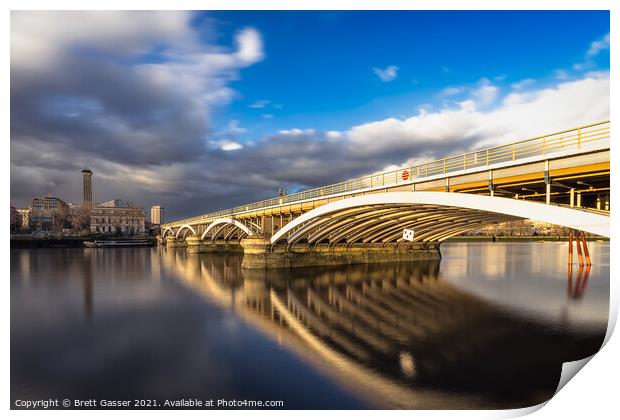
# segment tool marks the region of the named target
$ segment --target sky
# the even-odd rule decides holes
[[[117,197],[147,208],[156,203],[165,206],[168,220],[204,213],[276,196],[279,187],[291,192],[572,127],[609,118],[609,13],[605,11],[514,11],[492,12],[372,11],[364,12],[220,11],[208,12],[20,11],[11,13],[11,205],[26,208],[32,198],[53,195],[77,204],[81,201],[81,169],[93,170],[93,200],[103,202]]]

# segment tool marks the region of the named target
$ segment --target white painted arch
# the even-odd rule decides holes
[[[508,198],[449,192],[389,192],[358,196],[332,202],[305,213],[284,226],[271,237],[272,244],[290,234],[289,242],[296,240],[304,234],[320,236],[321,229],[341,224],[338,228],[343,232],[359,237],[356,225],[362,220],[370,220],[365,215],[379,212],[375,217],[379,218],[381,212],[386,214],[384,221],[390,219],[396,210],[409,211],[409,215],[405,214],[391,224],[386,235],[380,238],[384,241],[395,240],[402,234],[402,224],[425,219],[420,232],[425,240],[444,240],[449,237],[486,224],[519,219],[530,219],[571,228],[606,237],[610,237],[609,216],[571,208]],[[434,212],[437,213],[437,223],[433,224]],[[377,222],[375,229],[382,229],[381,223]],[[374,230],[364,227],[371,234]]]
[[[175,238],[178,238],[181,232],[186,229],[190,231],[191,231],[195,236],[196,232],[193,227],[187,224],[182,224],[184,225],[180,226],[175,236]]]
[[[162,235],[164,237],[166,237],[167,233],[170,233],[171,235],[175,235],[173,228],[167,227],[163,230]]]
[[[253,232],[246,226],[239,221],[235,219],[229,218],[218,218],[208,225],[208,226],[202,234],[200,239],[204,239],[208,233],[212,231],[215,227],[219,226],[223,228],[227,225],[232,225],[236,227],[242,231],[249,236],[253,236]]]

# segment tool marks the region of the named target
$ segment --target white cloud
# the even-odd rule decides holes
[[[479,83],[477,88],[472,92],[472,97],[475,102],[477,107],[487,107],[491,105],[495,100],[499,94],[499,90],[497,86],[493,85],[487,78],[483,78]]]
[[[599,54],[602,50],[609,49],[610,45],[610,34],[608,33],[603,37],[599,40],[592,42],[589,49],[586,54],[586,58],[592,58]]]
[[[286,130],[280,130],[279,133],[280,135],[289,136],[311,135],[315,134],[316,130],[312,129],[306,129],[292,128],[294,129]]]
[[[604,50],[608,50],[610,45],[610,38],[609,33],[600,39],[592,42],[588,50],[585,55],[585,60],[582,62],[573,64],[572,69],[579,71],[584,71],[590,69],[596,68],[596,63],[594,59],[600,52]]]
[[[418,113],[422,115],[427,113],[431,110],[433,109],[433,105],[429,103],[423,103],[425,104],[421,104],[418,108]]]
[[[397,66],[391,65],[384,69],[377,68],[373,68],[373,72],[377,75],[378,78],[384,82],[388,82],[392,81],[396,79],[399,68]]]
[[[418,115],[404,119],[389,118],[384,120],[371,122],[353,127],[346,132],[347,138],[355,145],[354,150],[364,154],[380,153],[397,150],[404,151],[408,149],[413,153],[416,146],[425,145],[430,149],[438,147],[440,143],[453,144],[462,138],[467,136],[468,131],[475,127],[475,113],[458,109]],[[402,160],[393,163],[397,164],[411,156],[401,156]]]
[[[238,120],[230,120],[228,124],[227,131],[228,133],[233,134],[240,134],[246,132],[246,129],[240,126]]]
[[[440,95],[445,97],[452,96],[456,95],[463,92],[465,88],[458,86],[450,86],[445,88],[441,91]]]
[[[239,143],[232,140],[227,139],[219,141],[215,142],[215,143],[220,149],[224,151],[229,151],[238,150],[244,147]]]
[[[147,52],[147,46],[168,39],[177,40],[195,46],[188,23],[191,17],[189,12],[148,12],[144,11],[128,13],[120,11],[14,11],[11,14],[11,67],[22,70],[45,70],[47,66],[66,54],[66,49],[86,46],[117,55],[128,55]]]
[[[521,90],[528,87],[533,85],[536,81],[534,79],[528,78],[515,83],[511,84],[511,87],[516,90]]]
[[[607,70],[601,70],[597,71],[593,71],[587,72],[584,76],[585,78],[598,79],[605,79],[609,78],[609,71]]]
[[[586,60],[586,61],[578,63],[573,64],[572,67],[574,70],[581,71],[589,69],[594,67],[595,63],[594,62],[590,60]]]
[[[303,131],[302,130],[297,128],[292,128],[294,129],[284,130],[279,130],[279,134],[287,136],[288,135],[297,135],[302,134]]]
[[[206,104],[221,105],[227,104],[231,102],[237,95],[236,91],[226,86],[222,86],[216,87],[214,86],[213,90],[204,93],[203,98]]]
[[[266,107],[270,102],[269,100],[258,100],[249,105],[250,109],[251,108],[261,109]]]
[[[326,133],[326,137],[330,139],[339,139],[343,137],[343,133],[339,131],[327,131]]]
[[[259,32],[253,28],[246,28],[237,34],[235,38],[238,48],[237,56],[241,61],[247,65],[260,61],[264,58],[263,46],[262,39]]]
[[[526,102],[536,94],[532,94],[527,92],[523,93],[511,92],[503,98],[502,103],[504,105],[515,105],[517,104]]]
[[[273,114],[272,114],[266,113],[268,114],[262,114],[262,117],[266,119],[271,119],[273,118]]]
[[[482,109],[487,108],[494,103],[500,93],[499,88],[486,78],[482,78],[473,86],[448,86],[441,90],[438,96],[441,98],[446,98],[462,94],[468,92],[468,97],[464,100],[452,102],[452,104],[456,104],[461,109],[468,111],[474,111],[477,109]],[[444,108],[450,108],[450,101],[444,101]],[[423,107],[427,108],[428,106]]]
[[[346,139],[355,145],[354,150],[370,156],[374,153],[401,150],[402,160],[393,164],[399,164],[411,155],[405,157],[407,149],[412,154],[444,149],[448,147],[452,150],[462,146],[467,149],[502,143],[609,118],[609,73],[605,74],[594,74],[579,80],[564,83],[551,87],[519,94],[514,93],[504,96],[501,104],[485,110],[478,110],[474,101],[470,99],[457,104],[458,108],[422,113],[406,119],[389,118],[384,120],[371,122],[353,127],[346,132]],[[497,90],[487,89],[491,86],[483,81],[483,93],[478,89],[477,97],[496,98]]]
[[[476,110],[476,104],[473,100],[469,99],[468,100],[457,102],[461,110],[468,112],[475,112]]]

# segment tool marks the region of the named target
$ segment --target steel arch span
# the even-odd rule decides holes
[[[193,227],[187,224],[182,224],[184,225],[180,226],[175,236],[177,239],[183,230],[187,230],[192,232],[192,234],[196,235],[196,232]]]
[[[253,232],[249,228],[239,221],[231,218],[218,218],[208,225],[208,226],[202,234],[200,239],[205,239],[205,238],[209,232],[213,232],[211,236],[212,238],[216,238],[219,233],[222,232],[225,227],[233,226],[237,229],[234,230],[239,230],[239,237],[244,236],[252,236]],[[232,235],[233,231],[229,232],[229,236]]]
[[[162,233],[162,237],[166,237],[168,233],[171,235],[175,236],[174,230],[172,228],[168,227],[164,229]]]
[[[575,229],[609,238],[609,216],[571,208],[515,199],[449,192],[390,192],[358,196],[332,202],[303,214],[285,225],[272,236],[271,244],[285,238],[290,246],[304,239],[312,245],[326,240],[332,243],[382,243],[402,241],[402,233],[405,228],[415,230],[415,242],[440,242],[467,231],[490,224],[515,220],[530,219]]]

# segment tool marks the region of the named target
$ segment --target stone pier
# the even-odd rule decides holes
[[[244,254],[242,267],[251,269],[304,267],[317,266],[327,266],[366,263],[408,261],[434,259],[440,259],[439,243],[416,243],[386,244],[372,247],[366,244],[357,244],[349,246],[345,244],[338,244],[334,246],[327,244],[322,244],[311,246],[300,244],[288,250],[286,245],[276,245],[272,246],[269,240],[260,238],[248,238],[241,241]]]
[[[202,247],[203,247],[202,242],[203,242],[200,238],[200,236],[195,235],[197,236],[189,236],[186,238],[187,246],[187,252],[192,254],[197,253],[203,252]]]
[[[187,246],[187,242],[182,238],[175,238],[171,236],[165,238],[165,244],[167,248],[176,248],[185,247]]]
[[[238,240],[220,240],[200,239],[199,235],[193,235],[186,238],[188,253],[200,253],[223,252],[243,252],[243,249],[240,245]]]

